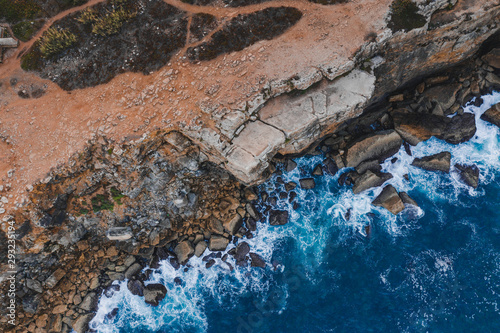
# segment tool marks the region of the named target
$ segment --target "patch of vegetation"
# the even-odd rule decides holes
[[[13,23],[18,22],[24,20],[30,20],[34,18],[41,13],[41,9],[35,0],[0,0],[0,7],[1,9],[0,14],[0,18],[5,18],[8,22]]]
[[[38,23],[41,21],[22,21],[12,26],[12,30],[16,38],[24,42],[28,41],[32,36],[43,24]]]
[[[52,27],[44,33],[39,42],[39,48],[41,55],[45,58],[49,58],[72,46],[72,45],[76,43],[76,36],[67,29],[64,29]]]
[[[36,71],[40,70],[43,65],[42,59],[43,60],[41,53],[38,46],[40,42],[36,42],[31,49],[27,53],[22,56],[21,61],[21,67],[23,70],[30,71]]]
[[[105,196],[101,194],[97,194],[96,196],[91,199],[91,201],[93,212],[99,212],[105,210],[113,211],[114,207],[114,204]]]
[[[391,6],[391,17],[389,23],[389,27],[393,32],[400,31],[409,31],[423,26],[426,24],[426,20],[424,16],[418,13],[419,8],[417,6],[413,1],[409,0],[394,0]]]
[[[124,23],[135,17],[138,13],[135,11],[130,11],[123,6],[124,0],[111,0],[113,7],[111,10],[107,10],[104,14],[99,14],[95,9],[91,8],[85,9],[77,19],[77,21],[83,24],[92,24],[92,33],[103,36],[106,36],[118,33]]]
[[[287,7],[272,7],[254,13],[243,15],[239,15],[231,20],[224,28],[214,33],[210,41],[205,42],[195,47],[191,47],[187,51],[188,58],[193,61],[214,59],[221,54],[239,51],[261,40],[270,40],[282,34],[289,28],[299,21],[302,16],[302,12],[295,8]]]
[[[114,187],[113,186],[110,190],[112,197],[112,198],[118,205],[122,205],[123,204],[121,200],[121,199],[126,196],[120,191]]]
[[[323,5],[332,5],[342,3],[346,3],[350,0],[307,0],[314,3],[317,3]]]
[[[79,215],[87,215],[89,212],[89,210],[85,208],[83,208],[79,210]]]

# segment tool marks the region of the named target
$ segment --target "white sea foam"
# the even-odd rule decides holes
[[[202,332],[207,330],[206,297],[210,296],[218,302],[219,306],[227,306],[246,293],[260,293],[264,299],[272,283],[271,263],[275,249],[282,241],[291,240],[297,245],[296,260],[301,261],[306,271],[315,269],[322,261],[326,247],[330,244],[332,231],[336,231],[337,243],[352,236],[353,231],[366,236],[364,227],[373,221],[369,213],[377,213],[377,225],[395,238],[419,227],[416,221],[425,214],[421,209],[413,207],[396,216],[381,208],[370,204],[381,191],[383,186],[355,195],[350,188],[337,186],[339,176],[345,169],[333,176],[324,175],[315,190],[304,190],[296,186],[297,201],[302,206],[297,210],[293,210],[293,204],[286,199],[279,200],[274,209],[286,209],[290,215],[290,221],[286,226],[274,227],[266,223],[259,223],[253,239],[245,239],[252,251],[261,255],[268,264],[265,270],[248,267],[236,267],[231,255],[228,260],[235,268],[232,272],[221,259],[216,259],[216,264],[208,270],[201,258],[192,258],[189,263],[191,267],[185,273],[182,269],[176,270],[166,261],[161,263],[161,267],[153,273],[148,283],[161,283],[167,286],[168,294],[156,309],[145,304],[142,297],[132,295],[128,290],[125,282],[119,283],[120,291],[114,293],[111,297],[101,296],[98,311],[90,326],[98,332],[107,333],[123,332],[123,327],[129,327],[134,330],[141,328],[151,331],[180,328],[184,332]],[[424,194],[437,203],[441,201],[456,202],[461,194],[484,196],[484,190],[470,188],[463,184],[454,172],[449,175],[424,171],[410,165],[414,158],[434,154],[446,150],[452,153],[452,163],[475,164],[480,168],[480,185],[495,181],[495,175],[500,169],[500,132],[498,128],[481,120],[480,115],[493,104],[500,102],[500,93],[483,96],[484,103],[481,107],[465,106],[464,111],[476,114],[477,134],[468,142],[454,146],[433,138],[412,148],[412,157],[402,148],[395,156],[398,160],[392,164],[390,158],[382,164],[383,172],[390,172],[394,177],[387,182],[400,191],[417,194]],[[422,253],[423,258],[415,258],[418,270],[404,283],[411,283],[412,288],[420,289],[421,297],[427,297],[425,287],[429,281],[421,281],[422,277],[429,278],[452,273],[454,260],[441,253]],[[308,174],[323,160],[323,156],[308,156],[297,159],[298,168],[281,176],[285,182],[293,181],[298,184],[303,170]],[[380,275],[380,281],[395,293],[400,286],[390,285],[391,268]],[[262,186],[262,190],[275,191],[275,177]],[[277,313],[285,308],[288,295],[287,286],[278,286],[283,289],[284,298]],[[413,321],[425,327],[429,314],[424,312],[421,316]],[[120,308],[116,319],[106,319],[106,315],[116,308]],[[432,258],[433,266],[423,265],[428,256]],[[183,280],[182,286],[173,284],[176,277]],[[291,268],[278,265],[277,270],[286,270]],[[405,179],[405,174],[409,174],[410,182]],[[345,217],[350,211],[350,219]]]

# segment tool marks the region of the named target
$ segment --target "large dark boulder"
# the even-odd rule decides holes
[[[269,214],[269,221],[270,225],[276,226],[277,225],[283,225],[287,223],[288,223],[288,218],[289,216],[288,211],[280,210],[271,210]]]
[[[450,167],[451,153],[446,151],[440,153],[420,158],[415,158],[412,165],[428,171],[440,171],[444,172],[449,173]]]
[[[330,158],[326,158],[323,162],[323,169],[327,174],[331,175],[335,175],[339,169],[336,163]]]
[[[356,167],[361,163],[368,160],[377,160],[382,161],[396,153],[399,149],[403,141],[399,134],[393,130],[383,131],[377,132],[356,142],[349,147],[345,156],[346,166],[349,167]]]
[[[250,255],[251,261],[251,267],[254,267],[265,268],[266,264],[264,260],[257,254],[252,252],[248,255]]]
[[[366,190],[371,188],[380,186],[386,181],[394,177],[389,173],[375,173],[369,170],[368,170],[356,179],[353,188],[353,192],[356,194],[360,193]]]
[[[457,144],[468,141],[474,136],[476,132],[475,115],[471,113],[464,113],[464,114],[455,116],[452,118],[445,118],[445,124],[444,129],[441,134],[436,137],[440,139],[452,144]]]
[[[500,127],[500,103],[497,104],[493,106],[481,115],[481,119],[485,121],[489,122],[499,127]]]
[[[144,284],[142,281],[138,280],[129,280],[127,284],[127,286],[130,292],[134,295],[141,296],[141,297],[144,296]]]
[[[306,189],[311,189],[315,188],[316,185],[314,179],[312,178],[302,178],[304,179],[300,179],[299,181],[301,188]]]
[[[167,290],[165,286],[161,284],[150,284],[144,287],[144,294],[145,302],[153,306],[158,306],[159,302],[164,299],[167,293]]]
[[[387,185],[379,195],[373,200],[372,204],[376,206],[380,206],[385,208],[393,214],[396,215],[402,211],[403,211],[405,207],[403,202],[397,192],[395,188],[391,185]]]
[[[458,173],[462,182],[474,188],[478,188],[479,176],[479,172],[480,174],[479,168],[475,165],[467,165],[455,164],[455,169]]]

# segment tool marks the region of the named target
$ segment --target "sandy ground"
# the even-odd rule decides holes
[[[130,73],[120,75],[107,84],[96,87],[66,92],[50,81],[44,80],[21,69],[18,55],[29,47],[33,41],[21,44],[19,48],[9,52],[0,67],[0,174],[1,196],[6,196],[9,202],[3,208],[8,208],[21,201],[29,185],[45,177],[49,169],[66,162],[71,155],[81,149],[88,140],[99,134],[103,134],[117,141],[131,136],[138,137],[156,128],[195,130],[204,127],[216,128],[211,114],[203,113],[199,103],[211,103],[221,109],[225,107],[232,109],[243,108],[246,101],[254,99],[266,83],[288,79],[309,69],[328,64],[333,67],[345,64],[365,41],[367,34],[371,32],[381,33],[385,26],[385,20],[391,0],[353,0],[346,4],[324,6],[301,0],[276,1],[240,8],[218,8],[187,5],[178,0],[165,0],[169,3],[191,14],[200,12],[209,13],[224,20],[242,13],[248,13],[274,6],[293,6],[303,11],[303,18],[283,35],[271,41],[262,41],[244,50],[201,63],[191,63],[183,56],[186,48],[171,59],[171,63],[160,70],[149,75]],[[46,94],[37,99],[22,99],[16,93],[21,89],[28,89],[32,86],[46,86]],[[43,29],[48,29],[50,23],[70,13],[75,9],[58,14]],[[11,86],[10,82],[13,78],[18,80],[16,86]],[[92,0],[83,8],[103,0]]]

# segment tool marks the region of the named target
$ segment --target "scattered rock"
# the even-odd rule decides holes
[[[286,171],[289,172],[293,171],[297,166],[297,163],[290,159],[288,159],[286,163]]]
[[[415,158],[412,165],[428,171],[440,171],[444,172],[449,173],[450,167],[451,153],[446,151],[437,154],[420,158]]]
[[[116,241],[124,241],[129,239],[133,237],[132,231],[130,227],[114,227],[107,230],[106,235],[109,240]]]
[[[336,163],[330,158],[326,158],[323,162],[323,168],[326,173],[330,175],[335,175],[338,171],[339,169]]]
[[[479,172],[480,174],[479,168],[475,165],[467,165],[455,164],[455,168],[460,176],[460,178],[465,184],[474,188],[478,188],[479,176]]]
[[[65,276],[66,273],[67,272],[60,268],[59,267],[45,282],[45,286],[50,289],[54,288],[61,279],[61,278]]]
[[[27,279],[26,284],[26,286],[30,289],[35,291],[38,293],[42,293],[43,291],[43,289],[41,284],[39,281],[31,279]]]
[[[241,216],[239,214],[235,214],[233,217],[226,221],[223,225],[226,230],[232,235],[236,235],[236,234],[243,224],[243,220]]]
[[[322,176],[323,174],[323,170],[321,165],[317,165],[314,169],[312,173],[313,175],[318,176]]]
[[[142,270],[142,266],[138,263],[135,263],[129,267],[125,272],[124,274],[126,279],[130,279],[137,274]]]
[[[306,189],[311,189],[315,188],[315,182],[313,178],[302,178],[304,179],[300,179],[299,181],[301,188]]]
[[[489,122],[499,127],[500,127],[500,103],[497,104],[493,106],[481,115],[481,119],[485,121]]]
[[[200,241],[202,242],[197,243],[195,247],[194,255],[197,257],[201,257],[205,251],[207,247],[207,243],[204,241]]]
[[[380,186],[386,181],[392,178],[392,174],[388,173],[380,173],[376,174],[369,170],[357,178],[353,187],[353,192],[356,194],[360,193],[366,190],[371,188]]]
[[[208,247],[210,251],[224,251],[229,243],[230,240],[222,236],[213,235],[210,239]]]
[[[251,252],[249,253],[251,260],[251,265],[252,267],[256,267],[265,268],[266,266],[266,264],[264,260],[258,254]]]
[[[288,223],[288,215],[289,217],[288,211],[282,210],[271,210],[269,213],[269,221],[270,225],[274,226],[281,225]]]
[[[395,188],[391,185],[387,185],[380,194],[376,197],[372,203],[374,205],[383,207],[390,211],[392,214],[396,215],[401,212],[405,208],[403,203]]]
[[[127,286],[130,292],[134,295],[141,296],[141,297],[144,296],[144,285],[142,281],[138,280],[129,280],[127,284]]]
[[[145,302],[153,306],[158,306],[159,302],[164,299],[167,293],[167,290],[165,286],[161,284],[150,284],[144,287],[144,294]]]
[[[409,204],[414,206],[419,207],[417,203],[405,192],[400,192],[399,195],[402,201],[405,205]]]
[[[76,332],[77,333],[84,333],[88,331],[88,325],[94,316],[94,314],[85,314],[80,316],[72,323],[72,327]]]
[[[381,161],[395,154],[399,149],[403,141],[398,133],[393,130],[388,130],[375,133],[355,143],[348,148],[345,159],[346,159],[346,167],[356,167],[361,163],[368,160],[377,160]]]
[[[177,245],[174,249],[174,253],[176,254],[178,261],[182,264],[186,263],[189,259],[191,257],[194,255],[194,249],[190,241],[184,241],[177,244]]]

